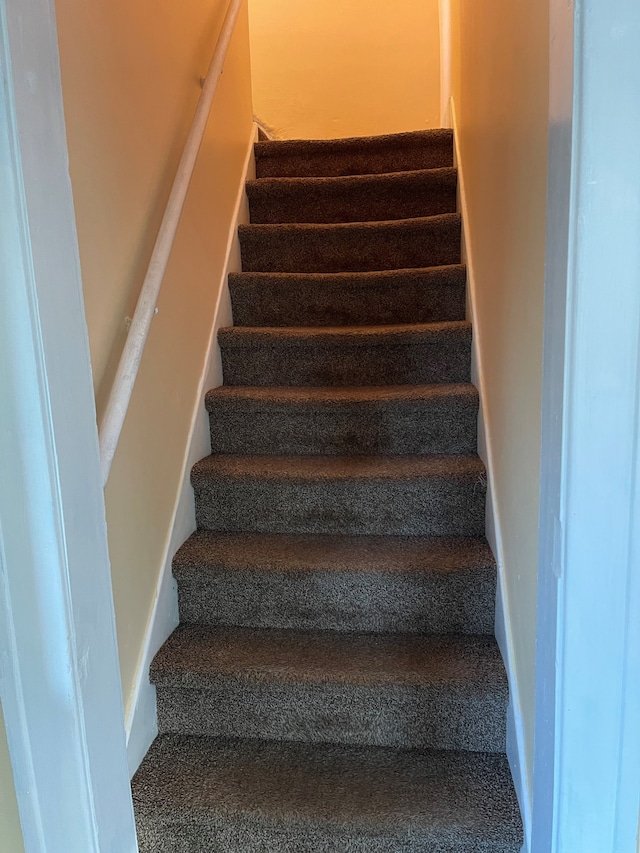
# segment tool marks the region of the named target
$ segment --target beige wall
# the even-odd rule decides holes
[[[17,807],[13,777],[7,743],[2,708],[0,704],[0,848],[3,853],[24,853],[24,848]]]
[[[476,333],[480,334],[485,384],[485,415],[494,455],[494,482],[503,537],[508,615],[513,633],[516,673],[519,686],[526,740],[526,765],[531,780],[533,753],[535,639],[541,380],[548,104],[548,3],[514,3],[509,0],[453,0],[454,93],[470,219],[470,236],[477,292]]]
[[[324,138],[379,134],[439,126],[439,31],[438,0],[345,0],[328,3],[321,0],[250,0],[251,47],[253,70],[254,109],[257,117],[280,138]]]
[[[199,76],[205,74],[227,5],[226,0],[195,0],[187,5],[154,0],[56,0],[71,173],[76,210],[86,308],[98,408],[102,409],[124,341],[124,317],[133,310],[164,206],[200,92]],[[177,497],[193,411],[199,405],[198,390],[221,283],[227,239],[252,126],[247,10],[244,6],[236,28],[158,305],[131,405],[106,491],[110,553],[124,699],[129,704]]]

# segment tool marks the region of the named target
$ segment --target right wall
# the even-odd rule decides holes
[[[502,594],[508,633],[511,674],[516,683],[516,725],[522,734],[520,747],[526,796],[531,796],[533,757],[540,433],[548,120],[548,4],[511,0],[451,0],[452,86],[468,218],[466,238],[472,260],[474,291],[474,329],[482,371],[484,426],[491,466],[493,505],[500,537],[497,555],[502,564]]]

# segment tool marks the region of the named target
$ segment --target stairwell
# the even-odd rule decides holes
[[[219,333],[225,384],[207,394],[213,453],[192,469],[198,529],[174,557],[182,623],[152,662],[160,733],[132,781],[140,853],[519,853],[523,831],[504,749],[509,685],[493,634],[496,582],[495,562],[484,537],[486,474],[476,451],[478,395],[470,379],[471,327],[465,319],[465,269],[461,264],[452,132],[439,130],[368,139],[256,143],[257,179],[246,184],[252,224],[240,227],[243,272],[229,277],[235,325]]]

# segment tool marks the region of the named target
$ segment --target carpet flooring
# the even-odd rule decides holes
[[[197,529],[174,557],[181,624],[155,657],[149,674],[157,690],[159,734],[131,783],[141,853],[520,853],[523,828],[505,754],[508,682],[493,632],[496,589],[496,564],[484,537],[487,474],[477,452],[478,393],[470,383],[471,327],[465,317],[465,269],[461,262],[452,133],[439,130],[349,140],[258,142],[255,149],[257,178],[246,184],[252,223],[239,229],[243,271],[228,278],[235,325],[219,332],[225,384],[207,393],[212,453],[193,467]]]

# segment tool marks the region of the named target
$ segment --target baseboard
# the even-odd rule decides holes
[[[528,853],[531,847],[532,796],[530,781],[526,771],[524,729],[521,710],[520,693],[515,665],[505,573],[504,551],[499,511],[494,488],[494,459],[490,415],[485,406],[485,377],[483,366],[482,326],[477,315],[477,292],[472,247],[469,237],[469,216],[464,176],[464,165],[461,158],[455,102],[451,97],[449,104],[449,117],[454,133],[454,164],[458,170],[458,209],[462,217],[462,260],[467,266],[467,317],[472,322],[473,333],[471,379],[479,391],[480,403],[478,422],[478,452],[487,469],[486,536],[495,556],[498,567],[498,586],[496,600],[496,636],[506,668],[509,683],[510,697],[507,718],[507,754],[523,819],[525,841],[523,853]]]
[[[192,415],[188,441],[183,462],[181,484],[176,500],[172,519],[164,550],[163,563],[136,673],[135,687],[125,717],[129,771],[132,777],[157,734],[156,694],[148,678],[150,665],[157,651],[179,623],[177,592],[171,569],[173,555],[195,528],[195,509],[190,474],[193,464],[210,452],[209,426],[204,405],[204,396],[209,389],[222,384],[222,369],[217,334],[219,328],[232,323],[231,306],[227,283],[228,273],[240,270],[240,249],[237,235],[238,225],[248,222],[248,210],[245,192],[245,181],[255,176],[254,143],[257,137],[257,126],[253,124],[243,169],[239,183],[234,211],[228,234],[225,265],[197,394]]]
[[[451,0],[438,0],[439,22],[440,66],[440,89],[441,127],[446,128],[452,128],[450,109],[452,85],[452,43],[451,20]]]
[[[267,124],[258,117],[254,115],[254,121],[259,140],[268,141],[272,141],[277,139],[276,129]]]

